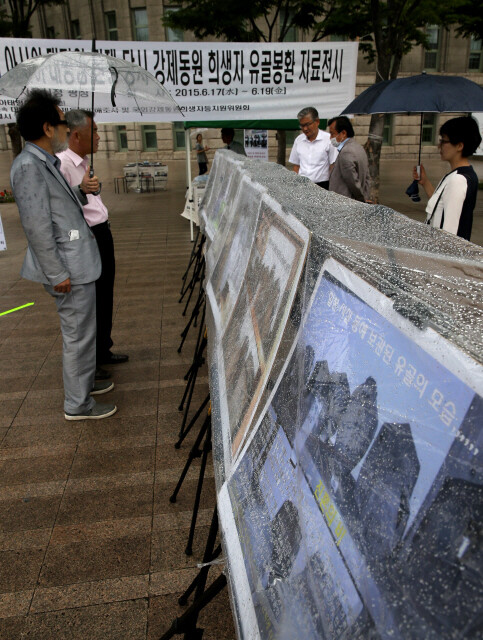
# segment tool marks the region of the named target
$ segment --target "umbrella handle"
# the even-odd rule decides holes
[[[116,106],[115,101],[115,90],[118,79],[118,72],[116,68],[114,67],[109,67],[110,70],[115,76],[111,89],[111,102],[113,107],[115,107]]]
[[[418,163],[418,167],[420,167],[421,163],[421,150],[422,140],[423,120],[423,112],[421,112],[420,117],[420,129],[419,148]]]
[[[90,178],[94,177],[94,171],[92,163],[90,166],[89,172],[89,176]],[[95,195],[96,196],[100,194],[101,193],[101,189],[100,187],[97,191],[92,193],[91,195]]]

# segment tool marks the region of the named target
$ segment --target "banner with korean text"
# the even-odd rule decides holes
[[[235,119],[245,120],[295,118],[300,109],[307,106],[315,106],[323,118],[339,114],[355,96],[358,44],[349,42],[265,43],[211,43],[131,42],[96,41],[96,48],[98,52],[130,61],[143,67],[155,76],[169,92],[180,108],[179,114],[155,105],[141,109],[121,109],[104,105],[96,108],[98,122],[158,121],[182,121],[184,117],[206,120]],[[0,74],[3,75],[13,67],[27,59],[63,50],[78,50],[91,51],[91,42],[84,40],[61,40],[0,38]],[[16,100],[0,96],[0,123],[15,120]],[[77,87],[73,78],[73,91]]]

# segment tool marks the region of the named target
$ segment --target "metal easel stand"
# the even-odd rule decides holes
[[[179,617],[174,619],[169,630],[161,636],[160,640],[168,640],[175,635],[184,634],[184,640],[198,640],[202,638],[204,630],[197,627],[198,618],[202,609],[218,595],[227,584],[226,574],[222,573],[206,590],[206,585],[208,574],[211,564],[221,553],[221,545],[215,547],[218,530],[218,521],[217,510],[215,506],[204,553],[202,567],[196,577],[178,601],[180,605],[185,605],[192,592],[196,589],[193,604]]]
[[[197,249],[195,253],[193,262],[191,263],[193,266],[193,271],[191,279],[188,282],[188,274],[191,267],[190,265],[185,273],[186,277],[180,293],[179,303],[181,303],[187,291],[189,290],[190,294],[183,313],[184,316],[196,284],[196,282],[202,280],[202,275],[204,275],[204,261],[203,248],[205,236],[202,236],[202,238],[198,245]]]
[[[180,434],[184,432],[184,429],[187,419],[195,386],[199,370],[205,362],[204,354],[207,344],[207,332],[204,323],[202,322],[199,329],[198,338],[192,363],[188,371],[185,376],[187,383],[178,410],[182,412],[184,407],[184,414],[180,430]]]
[[[206,237],[202,234],[198,228],[197,233],[192,249],[186,270],[182,277],[182,285],[180,295],[183,295],[186,282],[191,267],[196,260],[200,252],[200,248],[199,243],[202,245],[205,241]]]
[[[183,330],[180,335],[182,339],[180,344],[178,348],[178,353],[181,353],[183,345],[186,339],[192,324],[195,328],[198,323],[198,317],[201,309],[203,308],[203,319],[205,312],[205,294],[204,289],[200,286],[199,294],[189,320],[187,324]],[[203,321],[201,324],[203,325]]]
[[[191,449],[187,460],[178,482],[172,494],[169,499],[171,503],[175,503],[177,496],[193,460],[201,456],[201,462],[191,522],[187,545],[185,549],[186,555],[192,555],[192,547],[194,536],[196,523],[204,480],[205,473],[208,455],[212,449],[211,434],[211,411],[209,410],[206,418]],[[202,449],[200,449],[200,444],[204,440]]]
[[[198,299],[202,296],[203,289],[203,285],[205,273],[205,262],[204,257],[198,264],[196,269],[193,274],[192,283],[190,287],[190,292],[184,309],[181,315],[185,316],[193,294],[195,289],[196,283],[199,282],[199,286]]]

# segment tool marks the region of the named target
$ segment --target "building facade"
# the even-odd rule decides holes
[[[151,0],[67,0],[64,4],[55,6],[40,6],[31,20],[33,38],[89,39],[121,41],[195,41],[192,33],[166,28],[162,22],[163,15],[178,9],[174,5],[164,6],[162,2]],[[181,161],[185,156],[185,138],[181,123],[146,123],[148,124],[100,125],[101,142],[98,155],[122,161],[132,159],[134,154],[142,160]],[[482,41],[457,37],[454,26],[449,29],[428,25],[430,48],[415,47],[402,61],[399,77],[422,72],[462,75],[483,86],[483,54]],[[420,120],[418,115],[387,115],[385,119],[382,158],[414,159],[418,148]],[[450,115],[425,114],[423,124],[422,144],[425,157],[437,156],[438,128]],[[369,65],[359,52],[356,94],[373,84],[376,71],[375,64]],[[359,142],[363,143],[367,137],[370,119],[366,116],[354,117],[354,126]],[[209,130],[203,133],[205,142],[212,150],[222,146],[219,130]],[[310,34],[298,33],[294,28],[287,39],[294,41],[310,41]],[[11,147],[4,127],[0,127],[0,149],[5,150]],[[269,132],[270,160],[276,160],[275,132]],[[300,131],[287,132],[287,155],[295,137]],[[236,134],[242,139],[242,131]]]

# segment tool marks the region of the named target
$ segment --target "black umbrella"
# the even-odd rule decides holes
[[[383,81],[375,84],[364,91],[345,108],[341,115],[354,114],[385,114],[396,113],[412,114],[421,113],[418,165],[420,166],[423,117],[424,113],[467,113],[483,111],[483,89],[478,84],[462,77],[433,75],[423,73],[418,75],[409,77]]]

